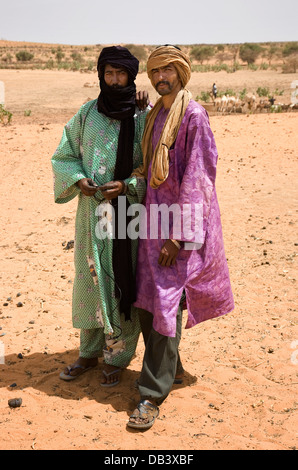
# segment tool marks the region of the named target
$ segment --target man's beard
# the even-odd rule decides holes
[[[167,81],[159,81],[155,86],[156,91],[161,95],[165,95],[169,94],[172,90],[173,89],[173,85],[169,84],[171,83]],[[160,90],[158,90],[158,88],[160,84],[168,85],[166,86],[169,88],[163,88]]]
[[[115,85],[110,85],[110,88],[115,89],[120,89],[124,88],[124,86],[117,84],[113,84]]]

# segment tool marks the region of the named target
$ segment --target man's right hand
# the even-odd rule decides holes
[[[144,110],[150,104],[149,95],[147,91],[140,91],[136,93],[136,104],[140,110]]]
[[[81,191],[85,196],[94,196],[94,195],[99,189],[95,182],[90,178],[83,178],[77,182],[77,184]]]

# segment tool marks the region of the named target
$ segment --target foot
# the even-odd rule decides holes
[[[122,369],[116,366],[108,365],[110,364],[105,364],[102,373],[102,377],[101,386],[106,387],[111,387],[117,385],[120,381],[121,377]]]
[[[147,400],[142,400],[134,411],[132,415],[131,415],[127,424],[129,427],[142,430],[149,429],[154,423],[159,414],[159,410],[157,406]]]
[[[183,383],[184,375],[185,372],[179,357],[179,360],[177,366],[174,382],[174,384],[181,384]]]
[[[64,369],[64,371],[60,374],[60,378],[64,380],[73,380],[77,377],[81,375],[88,370],[92,368],[97,366],[98,362],[98,358],[83,358],[79,357],[77,361],[73,364]]]
[[[181,384],[183,383],[184,375],[185,374],[177,374],[175,375],[174,384]]]

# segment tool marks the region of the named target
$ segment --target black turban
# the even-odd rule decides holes
[[[138,71],[139,61],[126,48],[119,46],[112,46],[103,49],[98,59],[97,67],[101,90],[97,102],[97,107],[99,112],[112,119],[119,120],[121,124],[119,134],[115,169],[114,170],[114,180],[124,180],[130,176],[133,170],[133,148],[135,128],[134,121],[136,86],[134,82]],[[127,237],[126,239],[118,238],[118,198],[111,201],[114,208],[115,220],[115,237],[113,241],[113,267],[116,297],[119,298],[119,303],[120,313],[124,314],[126,320],[130,320],[130,315],[131,307],[136,298],[136,286],[132,263],[131,240]],[[104,73],[105,65],[110,65],[116,68],[123,68],[127,71],[129,79],[126,87],[115,88],[107,85],[104,78]],[[126,225],[128,225],[131,218],[126,215]],[[127,205],[130,205],[127,199]]]
[[[129,74],[129,78],[133,81],[135,80],[137,75],[139,66],[139,62],[137,58],[131,54],[127,48],[120,46],[112,46],[103,48],[98,59],[97,68],[100,79],[102,77],[105,65],[108,64],[115,67],[115,68],[124,67]]]

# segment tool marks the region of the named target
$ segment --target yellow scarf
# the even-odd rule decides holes
[[[162,131],[160,138],[152,156],[152,137],[154,122],[159,112],[163,105],[162,98],[159,99],[153,108],[148,114],[146,120],[146,124],[142,142],[143,160],[143,165],[133,173],[137,176],[148,177],[148,168],[152,159],[150,186],[155,189],[167,179],[169,171],[169,150],[175,141],[183,118],[187,107],[191,98],[190,92],[185,89],[181,89],[177,95],[176,99],[171,107]]]
[[[183,118],[187,107],[191,98],[191,94],[188,90],[184,88],[190,78],[191,70],[191,65],[187,56],[181,51],[171,46],[161,46],[154,51],[148,59],[147,68],[148,76],[152,82],[152,70],[166,65],[172,63],[176,68],[183,87],[178,93],[174,102],[171,107],[159,139],[153,154],[152,145],[152,138],[154,123],[157,116],[163,106],[162,97],[158,100],[152,110],[148,113],[142,142],[143,160],[143,165],[134,171],[133,175],[147,178],[149,165],[152,159],[150,186],[155,189],[167,179],[169,171],[169,150],[175,141]]]

